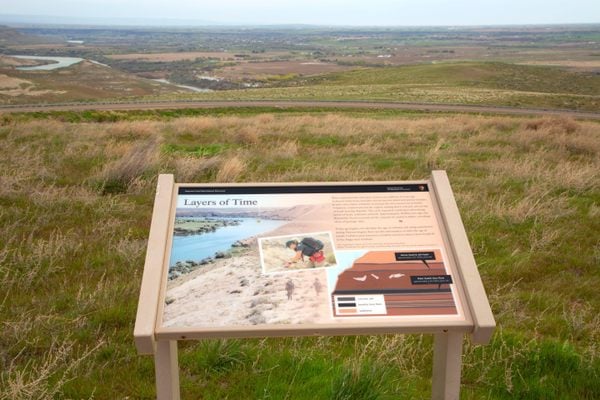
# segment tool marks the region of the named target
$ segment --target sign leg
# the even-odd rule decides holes
[[[156,391],[158,400],[180,400],[179,378],[177,349],[177,341],[157,341],[156,346],[155,357]]]
[[[462,354],[463,334],[451,332],[440,333],[435,335],[433,368],[432,391],[432,400],[459,400]]]

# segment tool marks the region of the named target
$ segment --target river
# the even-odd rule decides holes
[[[50,63],[41,65],[16,67],[17,70],[24,71],[48,71],[68,67],[84,60],[85,59],[77,57],[41,56],[11,55],[9,57],[24,59],[38,60],[45,61],[49,61]],[[213,90],[206,88],[202,88],[186,85],[182,85],[171,82],[165,79],[152,79],[155,81],[176,86],[182,88],[184,88],[196,92],[212,92]],[[93,60],[87,60],[100,66],[111,67],[107,65]],[[214,80],[219,80],[216,78],[211,78]],[[203,77],[203,79],[208,79],[207,77]]]
[[[31,66],[26,66],[16,67],[17,70],[26,71],[45,70],[45,71],[58,69],[71,66],[80,62],[84,60],[83,58],[75,57],[59,57],[51,56],[53,57],[43,56],[35,56],[13,55],[8,56],[10,57],[22,59],[26,59],[46,61],[50,61],[50,63],[41,65]]]
[[[182,236],[174,236],[170,261],[169,265],[173,266],[176,262],[180,261],[184,262],[188,260],[198,261],[207,257],[213,257],[216,252],[230,250],[232,244],[239,240],[243,240],[252,236],[263,234],[273,230],[288,222],[280,220],[258,220],[254,218],[234,218],[243,221],[238,225],[232,225],[219,228],[214,232],[194,235]]]

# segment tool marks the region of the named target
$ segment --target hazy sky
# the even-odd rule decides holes
[[[230,24],[282,24],[291,23],[341,25],[463,25],[508,24],[594,23],[600,22],[600,0],[366,0],[357,1],[351,0],[254,0],[250,1],[236,0],[215,0],[209,1],[187,0],[40,0],[0,0],[0,14],[5,14],[97,18],[156,19],[181,19]]]

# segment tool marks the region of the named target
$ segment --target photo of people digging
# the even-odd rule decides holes
[[[321,232],[266,238],[260,238],[259,245],[261,253],[261,260],[264,273],[289,271],[329,267],[336,265],[336,261],[330,233],[326,232]]]

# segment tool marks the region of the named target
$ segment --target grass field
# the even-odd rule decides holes
[[[136,355],[132,333],[157,173],[174,173],[178,181],[211,182],[345,180],[395,180],[427,177],[431,169],[447,169],[499,327],[489,346],[465,345],[462,399],[600,399],[600,303],[598,266],[600,262],[600,124],[566,119],[419,114],[402,112],[268,112],[221,110],[175,111],[170,112],[15,114],[0,116],[0,373],[0,399],[92,398],[99,399],[154,397],[153,359]],[[428,335],[380,336],[180,342],[182,396],[187,399],[425,399],[429,398],[432,338]]]
[[[479,62],[449,63],[412,65],[397,67],[365,68],[344,72],[337,72],[311,77],[293,77],[280,81],[277,87],[219,91],[188,96],[196,99],[247,100],[271,99],[292,100],[362,100],[437,103],[489,105],[519,107],[549,108],[600,111],[600,75],[568,71],[555,67]]]

